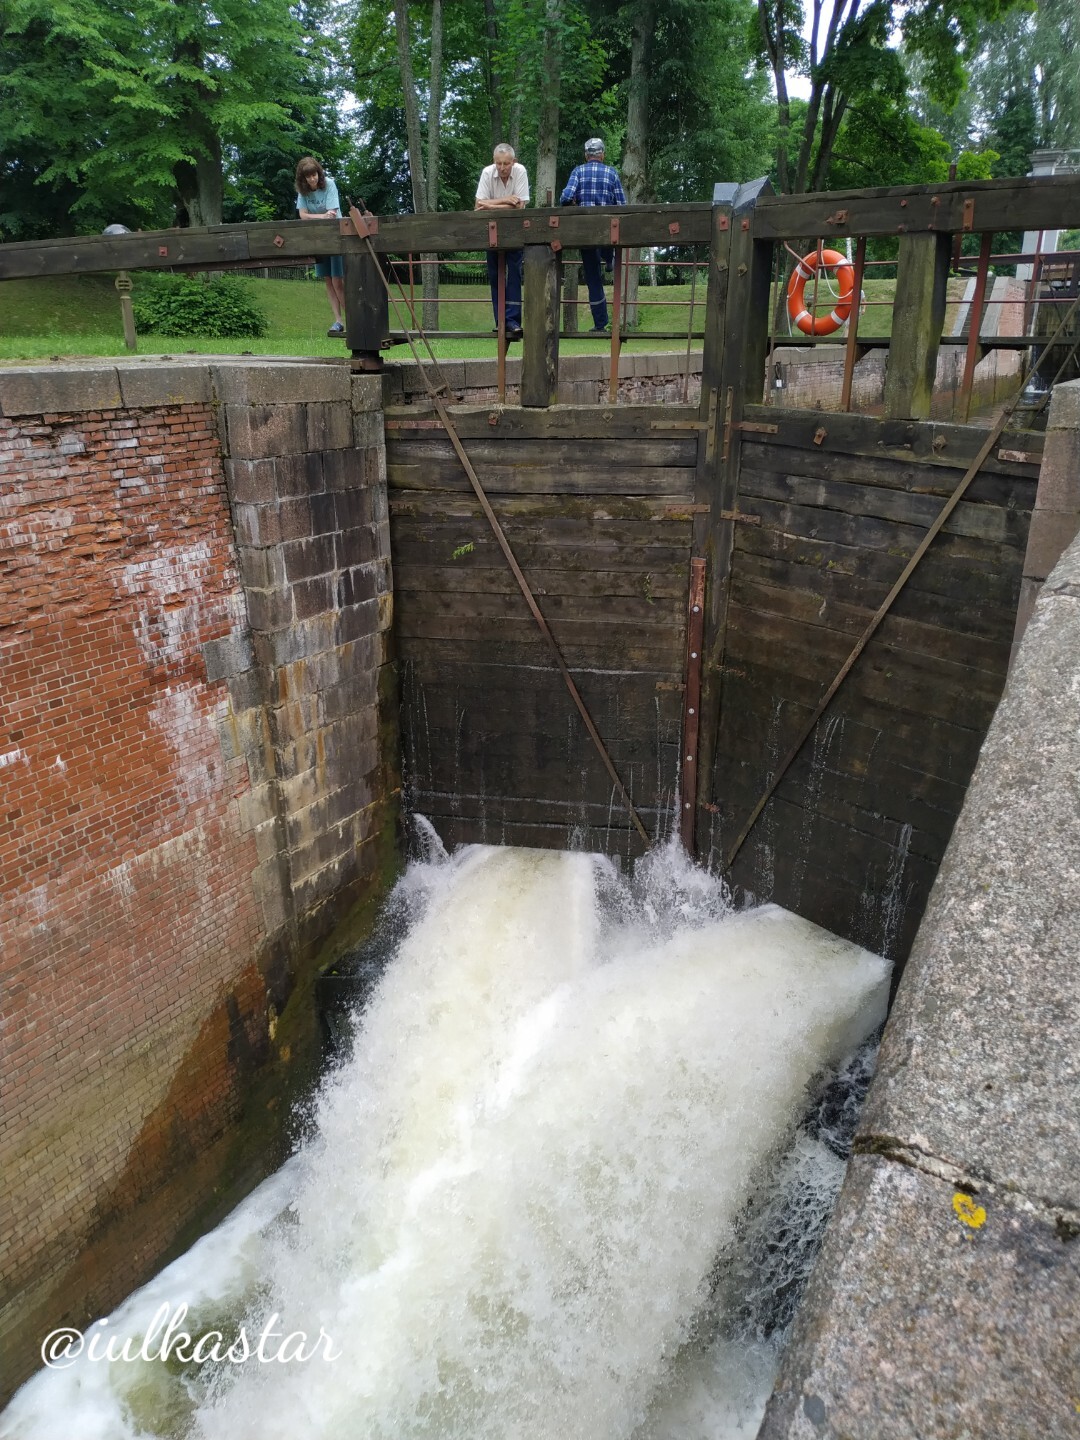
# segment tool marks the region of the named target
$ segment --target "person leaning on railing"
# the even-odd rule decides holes
[[[503,143],[496,146],[493,152],[493,164],[483,169],[478,181],[474,209],[479,210],[511,210],[524,208],[530,200],[529,183],[525,167],[516,161],[515,151],[509,144]],[[505,310],[506,333],[510,340],[521,339],[523,251],[519,250],[506,251]],[[486,258],[496,329],[499,321],[498,302],[498,251],[489,248]]]
[[[582,206],[624,205],[628,202],[617,170],[604,162],[604,142],[595,136],[585,142],[585,161],[573,170],[560,198],[560,205],[575,204]],[[608,312],[603,280],[603,270],[613,265],[613,250],[608,247],[582,247],[580,251],[593,319],[592,335],[605,335],[608,329]]]
[[[339,219],[340,215],[340,202],[335,181],[327,175],[322,165],[314,157],[305,156],[298,163],[295,175],[297,195],[296,204],[299,218],[303,220]],[[319,258],[316,262],[316,276],[324,279],[334,321],[327,334],[333,337],[344,336],[344,284],[343,257],[339,254]]]

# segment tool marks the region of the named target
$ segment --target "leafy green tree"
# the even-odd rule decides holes
[[[747,37],[755,8],[751,0],[641,0],[638,4],[611,8],[596,27],[608,55],[605,83],[627,109],[622,173],[629,197],[641,200],[709,200],[717,180],[746,180],[766,172],[770,163],[770,111],[766,78],[754,65],[755,55]]]
[[[388,0],[361,0],[349,38],[348,53],[353,89],[358,99],[356,126],[361,142],[356,168],[365,201],[375,213],[403,212],[419,209],[471,209],[479,169],[490,160],[483,61],[475,53],[477,32],[484,26],[481,0],[442,7],[442,57],[437,66],[440,78],[437,157],[433,184],[430,143],[431,113],[432,7],[422,2],[400,7],[408,16],[408,53],[416,110],[416,131],[413,142],[419,163],[410,166],[405,96],[395,10]]]
[[[257,137],[295,144],[298,115],[310,114],[313,90],[302,88],[302,75],[331,74],[317,10],[293,11],[286,0],[214,0],[96,0],[5,0],[0,51],[0,213],[17,214],[29,188],[53,192],[31,223],[37,234],[59,218],[65,231],[95,229],[110,221],[154,226],[171,217],[196,225],[221,221],[227,155]]]
[[[1034,98],[1030,90],[1025,88],[1007,95],[1002,108],[996,119],[989,137],[989,143],[999,154],[993,170],[993,177],[1025,176],[1029,173],[1032,153],[1037,148],[1038,124]]]
[[[999,176],[1019,176],[1029,173],[1032,152],[1037,149],[1067,149],[1080,146],[1080,7],[1072,0],[1038,0],[981,23],[967,59],[968,83],[954,107],[948,111],[929,94],[918,59],[908,65],[912,76],[912,100],[923,122],[940,128],[956,154],[967,148],[991,146],[1000,152],[994,173]]]
[[[981,24],[998,19],[1020,0],[869,0],[814,0],[808,39],[803,38],[804,11],[801,0],[756,0],[761,53],[775,80],[778,123],[777,174],[780,189],[796,193],[827,187],[834,150],[849,109],[886,111],[902,107],[909,87],[909,64],[918,63],[926,97],[947,109],[955,104],[964,86],[966,64],[979,39]],[[807,76],[811,94],[796,126],[787,81],[789,70]]]
[[[1074,0],[1038,0],[1034,21],[1033,57],[1036,65],[1039,128],[1042,145],[1048,148],[1074,148],[1080,146],[1080,9]]]
[[[318,158],[336,181],[343,204],[366,195],[363,150],[351,118],[343,115],[336,103],[314,92],[304,113],[289,107],[294,126],[292,133],[258,135],[225,150],[223,220],[228,223],[295,217],[295,170],[299,156],[309,154]]]
[[[865,104],[849,109],[835,145],[829,173],[830,187],[838,189],[928,183],[947,180],[951,158],[948,143],[938,131],[918,123],[902,103],[894,101],[875,105]]]

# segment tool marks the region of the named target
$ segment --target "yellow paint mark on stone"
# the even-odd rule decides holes
[[[954,1193],[953,1202],[953,1208],[959,1220],[971,1229],[977,1229],[984,1225],[987,1217],[985,1208],[976,1204],[972,1196],[960,1191]]]

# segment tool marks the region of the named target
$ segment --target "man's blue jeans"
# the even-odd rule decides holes
[[[504,252],[506,258],[506,278],[505,293],[506,327],[508,331],[521,328],[521,308],[523,261],[523,250],[511,250]],[[489,249],[486,254],[488,276],[491,290],[493,311],[497,328],[499,319],[498,310],[498,256],[500,252]]]
[[[603,267],[613,263],[613,251],[607,248],[589,247],[581,247],[581,258],[592,314],[594,328],[604,329],[608,322],[608,310],[603,281]]]

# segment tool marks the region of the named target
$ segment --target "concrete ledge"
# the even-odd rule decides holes
[[[225,403],[258,405],[347,400],[351,397],[352,374],[345,363],[328,365],[322,364],[288,363],[279,361],[272,364],[213,364],[212,374],[216,398]]]
[[[1080,1288],[1080,1241],[1065,1239],[1049,1218],[1003,1203],[967,1204],[953,1185],[878,1157],[855,1157],[842,1190],[838,1222],[831,1225],[789,1353],[800,1358],[798,1367],[785,1365],[758,1438],[764,1440],[928,1440],[932,1437],[968,1437],[972,1440],[1046,1440],[1075,1431],[1080,1315],[1074,1299]],[[1042,1343],[1032,1337],[1033,1320],[1043,1333]]]
[[[128,408],[145,408],[209,402],[212,397],[210,368],[204,364],[118,366],[118,373],[123,405]]]
[[[938,1440],[961,1435],[1018,1439],[1073,1433],[1080,1396],[1080,1237],[1080,989],[1077,979],[1080,874],[1080,540],[1074,542],[1041,593],[991,727],[902,980],[855,1145],[867,1157],[853,1162],[760,1435],[766,1440],[807,1436],[870,1440]],[[952,1204],[957,1192],[972,1196],[966,1216]]]
[[[124,357],[111,362],[88,362],[62,366],[47,364],[0,369],[0,414],[10,416],[122,408],[149,408],[214,401],[247,406],[317,402],[352,401],[356,406],[357,385],[379,395],[379,377],[354,378],[346,362],[269,357],[236,359],[201,355],[188,357]],[[370,401],[355,408],[373,408],[379,401]]]
[[[116,366],[84,368],[36,367],[0,369],[0,414],[9,417],[32,414],[62,414],[118,408],[123,404],[119,376]]]

